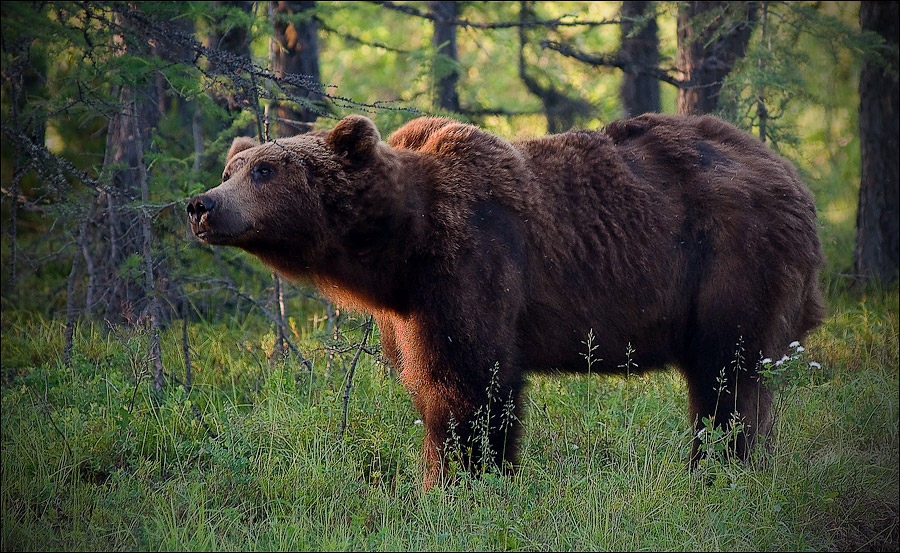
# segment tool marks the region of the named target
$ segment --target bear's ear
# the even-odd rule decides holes
[[[351,115],[342,119],[334,129],[327,135],[326,142],[338,155],[343,157],[352,163],[358,163],[366,160],[371,156],[381,139],[380,134],[373,122],[364,116]]]
[[[248,137],[239,137],[235,138],[229,151],[226,160],[229,161],[238,153],[245,150],[260,145],[257,141]]]

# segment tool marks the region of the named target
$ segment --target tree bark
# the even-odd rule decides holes
[[[859,89],[860,101],[859,116],[861,159],[861,176],[857,222],[857,236],[854,256],[855,272],[867,280],[873,278],[888,282],[897,281],[900,261],[900,232],[898,228],[898,192],[900,185],[898,178],[898,116],[898,62],[895,54],[890,60],[891,69],[873,59],[866,60],[861,71]],[[860,24],[863,31],[875,31],[883,37],[887,46],[896,50],[898,39],[898,2],[862,1],[860,8]]]
[[[285,306],[282,282],[278,274],[273,272],[273,294],[272,301],[274,310],[275,324],[275,342],[269,359],[271,365],[282,359],[288,349],[286,344],[287,334],[285,319]]]
[[[320,75],[318,49],[318,22],[313,16],[316,5],[316,1],[279,1],[271,3],[274,32],[274,39],[271,43],[271,57],[276,75],[294,74],[303,76],[311,84],[320,82]],[[283,137],[306,132],[312,129],[312,125],[307,124],[315,121],[318,115],[315,103],[322,98],[311,86],[306,89],[294,87],[286,91],[298,99],[296,105],[282,101],[276,105],[274,111],[278,121],[276,128],[277,135]]]
[[[460,107],[457,86],[459,81],[457,42],[457,26],[445,22],[457,19],[459,7],[457,1],[429,1],[429,8],[432,14],[437,18],[434,23],[433,45],[438,57],[443,56],[447,59],[436,59],[434,71],[434,80],[436,91],[434,107],[453,112],[460,112]]]
[[[691,1],[680,5],[677,30],[678,48],[676,66],[683,80],[690,81],[691,85],[678,90],[676,111],[680,114],[706,114],[715,113],[721,109],[719,93],[725,78],[731,71],[735,64],[744,54],[758,16],[758,5],[754,2]]]
[[[657,67],[659,62],[659,48],[658,29],[653,8],[653,2],[645,1],[624,1],[620,10],[621,20],[621,43],[617,57],[627,64],[634,64],[647,67]],[[656,78],[647,75],[624,72],[620,92],[623,108],[623,118],[630,118],[644,113],[660,111],[660,83]]]
[[[101,199],[107,210],[98,212],[98,217],[105,217],[105,235],[94,240],[95,247],[105,248],[106,255],[94,256],[102,261],[95,274],[103,275],[104,282],[97,284],[105,290],[103,299],[107,318],[135,323],[140,315],[139,305],[151,291],[145,289],[141,282],[123,273],[122,268],[131,255],[140,255],[145,249],[140,225],[135,225],[135,211],[131,205],[141,199],[141,186],[146,170],[141,135],[149,136],[149,129],[156,127],[160,118],[158,91],[155,80],[151,80],[138,91],[134,87],[122,86],[118,93],[121,110],[110,118],[108,129],[104,161],[102,170],[108,184],[105,201]],[[116,37],[116,43],[122,53],[127,49],[125,37]]]

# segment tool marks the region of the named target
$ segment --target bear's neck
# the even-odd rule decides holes
[[[381,186],[370,186],[355,204],[363,207],[354,213],[348,213],[347,223],[339,239],[332,242],[312,269],[313,280],[322,293],[339,305],[362,311],[380,311],[407,312],[413,300],[416,287],[413,279],[417,268],[422,265],[427,221],[427,184],[424,171],[408,166],[419,161],[412,156],[396,156],[393,175],[378,175]],[[363,179],[370,179],[370,175],[362,175]],[[396,179],[398,175],[404,175],[403,179]]]
[[[337,305],[362,312],[392,311],[398,313],[405,313],[409,311],[411,303],[411,291],[407,284],[405,276],[392,269],[385,267],[383,271],[355,270],[352,265],[342,266],[340,262],[332,265],[328,271],[315,275],[314,284],[320,292]],[[385,260],[385,265],[392,265],[392,260]]]
[[[409,262],[402,260],[394,254],[383,252],[371,256],[363,252],[331,249],[323,255],[310,259],[293,256],[282,251],[252,251],[265,265],[289,280],[300,283],[312,284],[325,296],[336,304],[346,308],[368,312],[385,310],[404,313],[408,311],[411,297],[408,277],[400,268],[409,266]]]
[[[352,309],[369,312],[378,311],[408,312],[420,287],[415,279],[431,257],[428,253],[435,246],[427,241],[431,192],[429,175],[434,171],[425,157],[409,152],[393,152],[390,163],[353,175],[359,182],[348,181],[347,186],[356,195],[352,201],[341,200],[325,207],[332,217],[319,235],[314,248],[302,251],[290,248],[277,248],[268,255],[264,252],[254,252],[269,266],[292,280],[312,281],[322,293],[337,304]]]

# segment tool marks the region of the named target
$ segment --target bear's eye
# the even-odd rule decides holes
[[[260,163],[251,168],[251,175],[254,182],[259,183],[270,179],[274,175],[275,171],[274,167],[267,163]]]
[[[226,172],[227,173],[224,173],[222,177],[222,181],[223,183],[229,180],[230,180],[230,174]]]

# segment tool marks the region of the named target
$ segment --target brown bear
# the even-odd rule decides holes
[[[506,468],[515,463],[525,374],[534,371],[586,371],[585,344],[590,331],[595,336],[592,372],[636,372],[676,365],[687,379],[691,421],[699,431],[705,419],[720,427],[737,420],[743,425],[731,447],[743,459],[770,428],[772,393],[758,377],[759,359],[778,356],[820,321],[823,311],[818,284],[822,256],[813,201],[791,165],[748,134],[716,118],[648,115],[611,124],[601,131],[577,131],[511,143],[471,126],[444,118],[420,118],[400,128],[385,144],[369,118],[346,116],[331,132],[258,143],[238,138],[230,150],[221,185],[190,200],[187,209],[193,232],[205,243],[241,247],[290,279],[311,281],[336,303],[375,314],[386,358],[396,366],[425,424],[425,486],[438,482],[451,458],[473,468],[488,460]],[[691,458],[700,455],[698,437]]]

